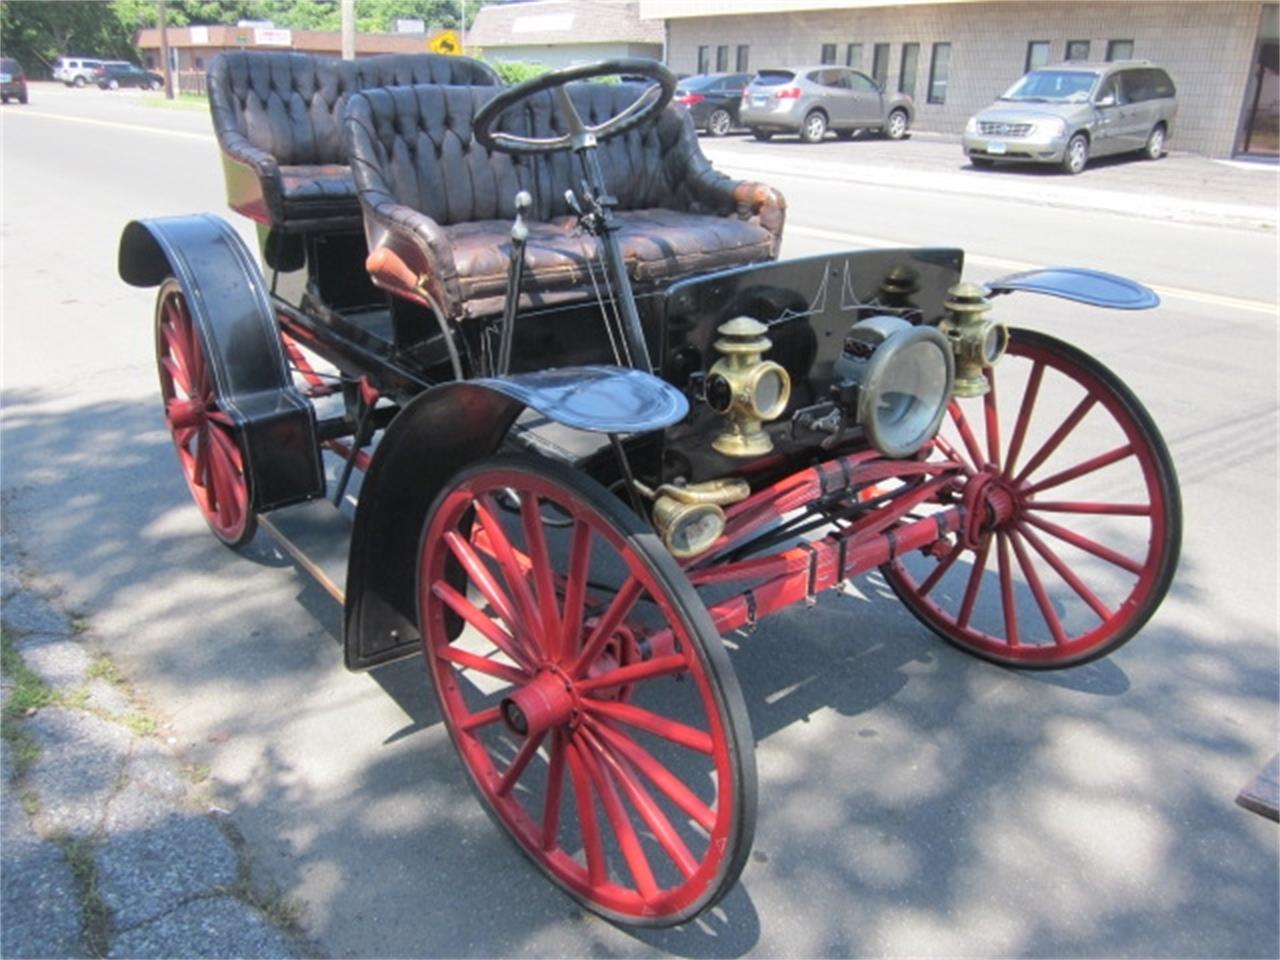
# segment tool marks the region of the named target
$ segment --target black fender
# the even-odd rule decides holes
[[[117,255],[120,278],[136,287],[153,287],[172,275],[179,281],[211,365],[220,407],[228,413],[245,455],[252,511],[261,512],[324,495],[325,487],[313,407],[293,385],[264,278],[244,242],[228,223],[218,217],[208,214],[132,221],[123,230]]]
[[[349,669],[366,669],[415,651],[419,643],[416,590],[419,538],[430,507],[455,473],[469,464],[498,452],[514,421],[527,406],[567,427],[601,433],[648,433],[682,420],[690,410],[685,395],[658,378],[637,370],[598,365],[540,371],[501,378],[456,382],[432,387],[415,397],[393,419],[376,448],[361,487],[349,555],[345,601],[344,658]]]
[[[1159,305],[1160,299],[1154,291],[1139,282],[1117,275],[1101,271],[1067,267],[1050,267],[1007,275],[987,284],[993,295],[1022,291],[1053,296],[1104,308],[1131,310],[1151,309]]]

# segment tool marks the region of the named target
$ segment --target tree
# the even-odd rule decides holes
[[[50,71],[54,60],[60,55],[70,53],[121,59],[136,58],[131,29],[122,24],[113,5],[89,0],[70,0],[54,3],[37,0],[0,0],[0,34],[3,38],[6,55],[12,56],[37,75]]]

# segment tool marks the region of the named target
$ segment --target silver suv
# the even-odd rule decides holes
[[[54,79],[59,80],[68,86],[83,87],[90,83],[95,81],[95,74],[98,67],[102,66],[104,61],[97,59],[91,59],[80,57],[60,57],[55,61],[52,73]]]
[[[815,143],[823,139],[829,130],[846,139],[863,129],[880,131],[890,139],[902,139],[914,118],[914,102],[905,93],[890,94],[866,74],[849,68],[819,64],[819,66],[761,70],[744,91],[739,112],[740,121],[758,140],[767,140],[779,132],[798,133],[802,142]]]
[[[1070,175],[1083,171],[1090,157],[1137,151],[1151,159],[1158,159],[1163,153],[1177,111],[1176,88],[1166,71],[1145,61],[1118,61],[1102,63],[1071,62],[1037,69],[1025,75],[995,103],[969,119],[963,135],[963,149],[972,166],[988,166],[998,160],[1059,164]]]

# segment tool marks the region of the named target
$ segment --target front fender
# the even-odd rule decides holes
[[[414,398],[392,421],[375,450],[370,468],[361,486],[349,556],[345,604],[344,657],[348,669],[366,669],[412,652],[421,641],[416,622],[417,563],[420,533],[432,504],[457,470],[497,452],[515,420],[526,406],[560,423],[579,429],[615,433],[650,432],[676,423],[687,414],[688,404],[683,394],[661,380],[641,371],[608,367],[581,367],[543,371],[502,378],[457,382],[433,387]]]
[[[1008,275],[986,284],[994,295],[1020,291],[1049,295],[1104,308],[1132,310],[1149,309],[1159,305],[1160,299],[1154,291],[1142,284],[1121,276],[1101,271],[1067,267],[1050,267]]]

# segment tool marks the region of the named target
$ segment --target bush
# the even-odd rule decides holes
[[[508,85],[514,85],[545,73],[549,70],[548,66],[521,61],[490,61],[489,65],[496,71],[503,82]]]

